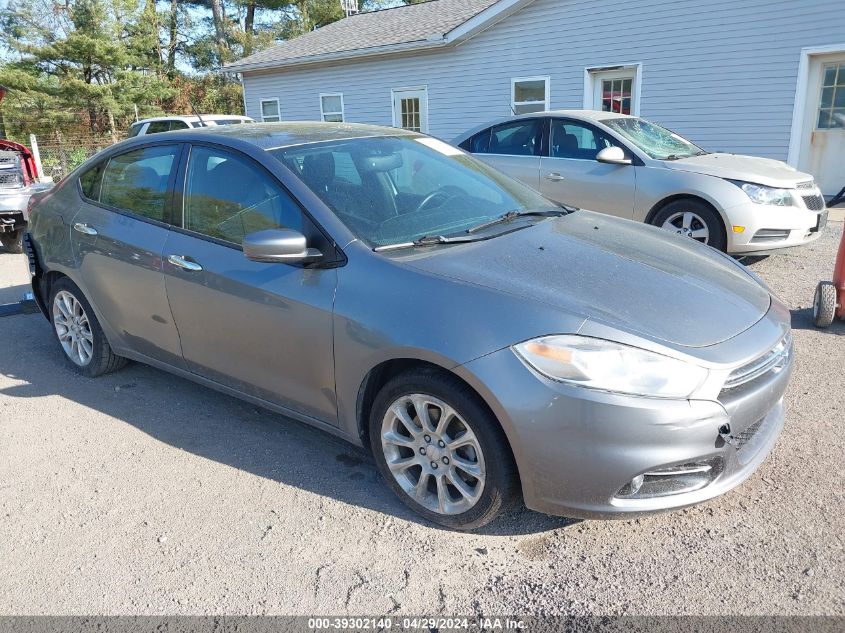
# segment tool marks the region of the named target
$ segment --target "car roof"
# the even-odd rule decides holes
[[[134,125],[147,123],[149,122],[178,120],[192,122],[198,122],[200,118],[211,121],[229,119],[235,119],[250,120],[250,117],[239,115],[204,114],[203,114],[201,115],[171,115],[141,119],[132,124]]]
[[[299,122],[247,123],[231,126],[216,126],[165,132],[152,135],[135,136],[119,143],[111,148],[123,148],[150,143],[159,143],[164,140],[186,142],[196,142],[222,140],[225,144],[227,140],[246,142],[266,150],[281,148],[320,142],[372,137],[419,137],[418,133],[397,128],[360,124],[304,121]]]
[[[458,144],[473,135],[489,127],[517,120],[550,117],[564,117],[594,122],[598,122],[612,118],[637,118],[629,115],[597,110],[573,109],[560,109],[528,113],[495,119],[479,125],[469,130],[462,133],[453,140],[453,144]]]

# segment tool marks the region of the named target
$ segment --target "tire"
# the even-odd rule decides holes
[[[726,229],[720,216],[711,206],[700,200],[686,198],[673,201],[661,208],[652,219],[653,225],[681,234],[687,235],[718,250],[725,252],[727,247]]]
[[[22,228],[10,233],[0,233],[0,241],[7,252],[10,253],[18,254],[23,252],[23,242],[22,244],[23,232]]]
[[[48,307],[54,333],[65,358],[78,373],[88,377],[95,377],[115,371],[126,364],[127,359],[114,354],[107,340],[90,304],[78,287],[64,276],[52,285]]]
[[[837,291],[835,286],[832,282],[824,281],[818,284],[815,291],[813,306],[813,320],[815,325],[820,328],[825,328],[831,325],[834,321],[837,307]]]
[[[514,500],[518,486],[515,463],[503,431],[496,420],[475,393],[454,376],[422,367],[403,373],[386,382],[376,397],[368,419],[370,444],[378,469],[388,485],[407,506],[431,522],[456,530],[471,530],[486,525]],[[407,421],[415,427],[413,433],[393,412],[404,406]],[[426,412],[429,424],[424,432],[414,400]],[[419,498],[410,491],[416,491],[424,474],[427,480]],[[448,411],[445,428],[438,424],[444,411]],[[411,464],[400,470],[394,465],[399,462]],[[393,464],[397,474],[392,473],[388,460]]]

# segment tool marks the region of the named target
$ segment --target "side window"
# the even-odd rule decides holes
[[[149,124],[145,134],[150,134],[157,133],[166,132],[170,130],[170,121],[154,121]]]
[[[539,133],[541,119],[535,118],[508,123],[492,128],[489,146],[489,153],[506,155],[529,156],[537,155],[539,148]]]
[[[103,173],[100,195],[100,203],[158,221],[166,221],[165,211],[168,185],[179,151],[179,145],[166,145],[142,148],[111,158]]]
[[[128,135],[130,138],[138,135],[144,124],[140,122],[136,122],[131,125]]]
[[[565,158],[587,160],[594,160],[599,151],[614,144],[607,136],[590,126],[571,121],[556,119],[552,121],[550,143],[550,156],[554,158]]]
[[[103,169],[105,163],[102,161],[85,171],[79,178],[81,188],[84,196],[89,199],[94,201],[98,200],[101,180],[102,179]]]
[[[188,129],[189,127],[188,123],[180,120],[174,120],[170,122],[170,130],[177,130]]]
[[[184,228],[212,237],[240,244],[246,235],[263,230],[277,228],[289,228],[303,232],[303,214],[298,206],[275,180],[252,160],[219,149],[195,146],[191,151],[185,185],[184,208]]]
[[[490,147],[491,130],[487,129],[473,136],[470,140],[467,148],[470,153],[489,153]]]

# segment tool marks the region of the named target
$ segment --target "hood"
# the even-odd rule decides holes
[[[789,188],[794,188],[797,183],[814,180],[812,176],[798,171],[781,161],[757,157],[724,153],[712,153],[670,161],[664,161],[664,166],[669,169],[698,173],[726,179],[745,181],[774,187]]]
[[[571,314],[651,339],[687,347],[701,347],[719,343],[740,334],[761,319],[770,308],[771,295],[740,266],[719,253],[692,240],[650,226],[580,210],[568,216],[539,222],[532,226],[493,239],[460,246],[437,247],[423,256],[406,259],[406,264],[436,275],[486,287],[526,298],[526,310],[531,310],[531,301],[539,301]]]

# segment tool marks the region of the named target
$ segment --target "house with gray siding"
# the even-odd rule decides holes
[[[230,64],[224,70],[241,75],[246,114],[258,120],[320,120],[371,123],[415,129],[448,140],[472,126],[510,114],[550,109],[585,108],[630,113],[656,122],[711,150],[744,153],[783,160],[815,175],[827,195],[845,186],[845,4],[840,0],[637,0],[433,0],[423,3],[355,15]]]

